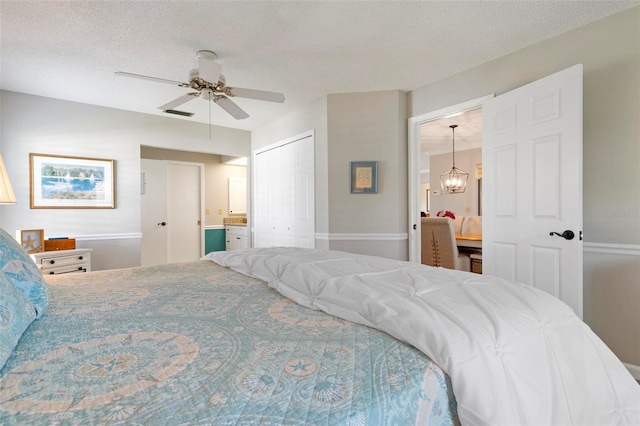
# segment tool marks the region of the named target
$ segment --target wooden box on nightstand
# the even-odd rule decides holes
[[[44,251],[70,250],[76,250],[76,243],[75,239],[71,238],[66,238],[62,239],[44,240]]]

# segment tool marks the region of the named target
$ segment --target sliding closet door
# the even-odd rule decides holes
[[[254,160],[254,247],[269,247],[278,246],[315,248],[314,189],[314,151],[313,136],[308,136],[294,141],[281,143],[257,153]]]
[[[294,189],[295,209],[294,215],[295,237],[295,247],[315,248],[315,167],[314,146],[313,139],[310,137],[297,142],[294,154],[295,159],[294,178],[295,185]]]

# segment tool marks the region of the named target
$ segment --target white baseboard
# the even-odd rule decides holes
[[[640,366],[638,366],[626,363],[622,363],[636,380],[640,380]]]

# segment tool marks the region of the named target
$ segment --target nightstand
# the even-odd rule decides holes
[[[91,272],[91,253],[92,249],[75,249],[73,250],[68,250],[48,251],[36,253],[31,255],[43,275],[50,275],[83,272]]]

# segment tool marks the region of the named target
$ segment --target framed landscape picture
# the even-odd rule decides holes
[[[31,209],[74,208],[115,208],[115,161],[107,159],[61,156],[30,153],[30,205]]]

